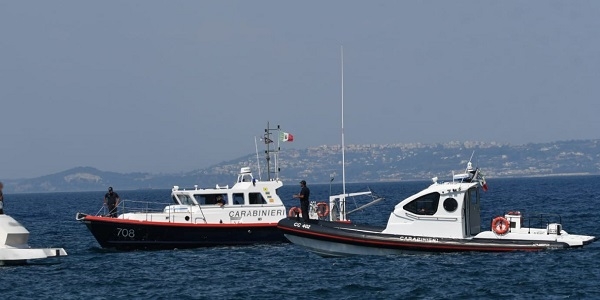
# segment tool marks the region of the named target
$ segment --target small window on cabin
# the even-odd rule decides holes
[[[453,212],[457,209],[458,205],[458,203],[456,199],[452,198],[448,198],[444,200],[443,205],[444,209],[449,212]]]
[[[261,193],[249,193],[249,203],[252,204],[267,204],[267,202],[263,197]]]
[[[435,193],[431,193],[420,197],[416,199],[405,205],[403,208],[407,211],[420,215],[433,215],[437,212],[440,194],[436,192]]]
[[[243,205],[244,203],[244,194],[242,193],[235,193],[231,196],[233,196],[233,205]]]

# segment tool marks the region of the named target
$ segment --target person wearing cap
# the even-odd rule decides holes
[[[120,200],[119,195],[115,192],[113,192],[113,188],[109,186],[108,191],[105,195],[104,200],[104,204],[108,209],[108,216],[116,218],[117,216],[117,208],[119,204]]]
[[[293,195],[293,198],[299,198],[300,200],[301,211],[304,222],[308,222],[309,220],[309,201],[310,191],[308,187],[306,186],[306,182],[307,181],[304,180],[300,181],[301,189],[301,190],[299,194],[297,194]]]

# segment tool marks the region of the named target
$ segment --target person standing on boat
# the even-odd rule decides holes
[[[109,213],[107,214],[111,217],[117,217],[117,208],[120,201],[120,199],[117,193],[113,192],[113,188],[109,186],[108,191],[109,192],[105,194],[104,201],[104,205],[107,206]]]
[[[309,201],[310,191],[308,187],[306,186],[306,182],[307,181],[303,180],[300,182],[301,188],[300,194],[296,194],[292,196],[295,198],[299,198],[300,200],[301,211],[304,222],[308,222],[309,220]]]
[[[4,214],[3,208],[4,204],[3,191],[2,193],[3,188],[3,184],[4,183],[0,182],[0,214]]]

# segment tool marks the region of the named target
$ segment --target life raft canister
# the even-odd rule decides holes
[[[327,217],[330,211],[328,204],[324,202],[318,202],[317,205],[316,211],[318,216],[321,217]]]
[[[494,218],[491,225],[493,231],[497,234],[502,235],[508,232],[510,225],[509,221],[505,218],[501,216]]]
[[[290,208],[290,209],[288,213],[288,217],[295,217],[300,215],[301,213],[301,209],[297,207],[294,207]]]
[[[523,226],[524,222],[524,218],[520,211],[509,211],[507,214],[507,215],[512,216],[520,216],[520,226]]]

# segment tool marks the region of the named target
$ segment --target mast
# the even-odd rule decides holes
[[[270,124],[271,123],[267,122],[267,127],[265,131],[263,139],[266,145],[266,149],[265,153],[267,164],[267,180],[271,182],[271,179],[279,180],[278,153],[280,149],[279,146],[279,141],[277,147],[273,150],[270,149],[270,143],[274,143],[270,136],[272,135],[271,131],[276,131],[279,133],[280,129],[280,125],[277,125],[277,128],[270,128]],[[271,158],[270,154],[274,152],[274,156],[275,162],[274,161],[275,170],[271,169],[271,165],[270,162]],[[271,178],[271,174],[274,174],[275,178]],[[279,139],[279,135],[275,138]]]
[[[264,141],[266,145],[266,149],[265,154],[266,154],[267,174],[267,180],[270,181],[271,179],[270,157],[270,149],[269,144],[271,143],[270,134],[269,122],[267,122],[267,127],[265,130]]]
[[[277,135],[276,133],[277,146],[276,150],[274,154],[275,158],[275,173],[274,171],[275,176],[275,180],[279,180],[279,172],[278,159],[278,155],[280,150],[281,132],[280,125],[277,125]]]
[[[341,131],[342,141],[341,139],[342,147],[342,185],[344,198],[344,200],[346,195],[345,176],[345,152],[344,129],[344,83],[343,76],[344,72],[343,67],[343,46],[341,46],[341,101],[342,105],[341,126]]]

